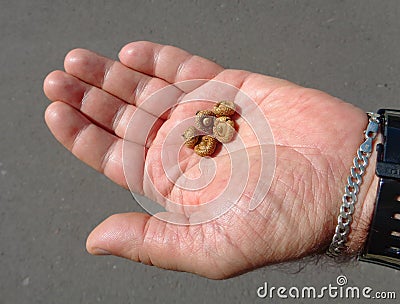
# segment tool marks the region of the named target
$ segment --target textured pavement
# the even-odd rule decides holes
[[[112,58],[125,43],[136,40],[146,40],[175,45],[213,60],[226,67],[249,70],[287,79],[305,86],[318,88],[367,110],[375,110],[380,107],[400,107],[400,1],[354,1],[65,1],[10,1],[0,0],[0,234],[0,303],[267,303],[293,303],[288,299],[257,299],[256,289],[265,282],[275,286],[325,286],[336,281],[337,275],[345,275],[350,286],[371,286],[374,290],[394,290],[400,298],[399,271],[361,263],[330,266],[322,261],[309,260],[265,268],[226,281],[212,281],[189,274],[161,270],[113,257],[91,257],[85,250],[86,235],[102,220],[113,213],[141,210],[128,191],[123,190],[76,159],[53,138],[43,122],[43,113],[48,103],[42,92],[42,81],[49,71],[62,68],[63,58],[70,49],[77,47],[88,48]],[[299,300],[295,303],[351,303],[343,299],[321,299],[313,301]]]

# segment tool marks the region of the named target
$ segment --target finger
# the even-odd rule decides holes
[[[169,223],[142,213],[115,214],[97,226],[88,237],[86,246],[89,253],[97,255],[111,254],[158,267],[168,269],[196,273],[211,278],[218,279],[228,276],[237,270],[231,264],[235,264],[233,256],[220,248],[220,253],[216,249],[214,243],[218,237],[211,224],[195,225],[180,225]],[[163,213],[165,218],[176,217],[180,215],[170,213]],[[224,271],[217,265],[225,265]]]
[[[110,131],[119,137],[143,145],[149,146],[152,142],[158,130],[164,121],[148,113],[142,109],[126,103],[120,99],[98,88],[88,84],[71,75],[61,71],[54,71],[47,76],[44,82],[44,91],[47,97],[53,101],[62,101],[70,105],[84,114],[98,125]],[[143,130],[148,130],[148,132],[127,132],[127,127],[134,128],[134,123],[139,126]],[[132,121],[133,114],[137,117]]]
[[[62,102],[54,102],[47,107],[45,114],[45,119],[49,128],[58,141],[62,144],[78,158],[87,164],[105,175],[118,184],[127,188],[129,183],[131,190],[142,194],[144,159],[144,147],[134,143],[124,142],[124,149],[127,148],[134,162],[130,163],[129,171],[131,172],[130,176],[130,180],[127,181],[124,175],[122,157],[123,140],[111,134],[105,130],[93,124],[83,115],[75,109],[68,105]]]
[[[119,58],[122,63],[131,68],[140,72],[159,78],[163,79],[170,83],[173,83],[187,80],[198,79],[212,79],[219,73],[224,70],[221,66],[209,60],[189,53],[181,49],[171,46],[158,44],[146,41],[139,41],[130,43],[123,47],[119,54]]]
[[[164,109],[173,107],[183,93],[182,91],[161,79],[152,77],[131,69],[122,64],[84,49],[76,49],[69,52],[66,56],[64,64],[66,72],[82,80],[87,83],[102,89],[107,92],[130,104],[133,104],[152,114],[158,118],[163,114],[166,119],[166,115]],[[144,103],[152,94],[165,87],[167,93],[161,98]]]

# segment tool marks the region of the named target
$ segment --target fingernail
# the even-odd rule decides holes
[[[92,250],[92,254],[99,255],[109,255],[112,254],[108,251],[101,248],[93,248]]]

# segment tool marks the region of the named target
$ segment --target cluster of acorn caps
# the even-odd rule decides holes
[[[235,112],[235,104],[230,101],[221,101],[216,103],[212,109],[208,110],[201,110],[196,113],[195,120],[195,126],[192,126],[185,130],[183,136],[187,147],[194,149],[195,153],[202,157],[207,156],[211,156],[214,152],[217,146],[218,142],[227,143],[232,140],[235,131],[234,122],[231,117]]]

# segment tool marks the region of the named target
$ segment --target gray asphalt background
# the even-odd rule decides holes
[[[74,158],[51,135],[43,122],[43,113],[48,103],[42,92],[42,81],[49,71],[62,68],[64,55],[72,48],[84,47],[114,58],[123,44],[136,40],[147,40],[179,46],[189,51],[212,59],[226,67],[250,70],[288,79],[303,85],[318,88],[368,110],[375,110],[379,107],[400,107],[400,100],[400,1],[338,1],[67,1],[34,0],[10,1],[0,0],[0,7],[0,174],[0,303],[254,303],[293,303],[285,299],[257,299],[256,290],[265,282],[274,286],[325,286],[336,281],[338,274],[346,275],[350,285],[362,287],[369,285],[375,290],[394,290],[400,298],[399,271],[366,264],[327,266],[324,262],[306,261],[262,269],[226,281],[212,281],[189,274],[161,270],[112,257],[93,257],[85,252],[85,237],[101,220],[114,213],[141,210],[128,191],[121,189]],[[353,301],[324,299],[301,300],[296,303],[348,303]],[[392,303],[388,300],[378,303]]]

